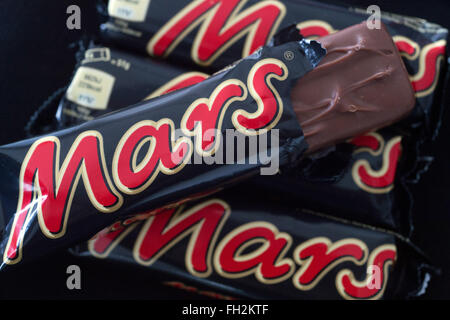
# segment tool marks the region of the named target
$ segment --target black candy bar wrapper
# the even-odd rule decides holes
[[[316,210],[341,218],[378,227],[396,231],[406,235],[410,233],[411,223],[409,216],[410,207],[407,187],[401,182],[405,172],[403,161],[405,156],[402,142],[403,134],[391,126],[383,129],[353,138],[339,145],[333,150],[324,155],[314,155],[304,158],[298,168],[289,168],[282,170],[280,174],[262,178],[256,177],[250,181],[255,188],[261,187],[261,193],[269,193],[276,190],[285,198],[295,197],[304,207]]]
[[[275,32],[295,23],[304,37],[318,38],[366,20],[369,16],[366,11],[305,0],[260,1],[254,0],[200,0],[196,1],[180,0],[171,1],[169,7],[164,0],[109,0],[105,9],[107,20],[101,28],[104,41],[154,57],[167,59],[176,64],[196,66],[209,72],[217,70],[251,53],[259,47],[267,43]],[[381,17],[404,59],[417,99],[416,107],[407,120],[402,123],[415,127],[426,124],[428,130],[434,130],[435,124],[439,117],[439,111],[434,112],[431,107],[435,98],[434,94],[444,62],[446,42],[448,31],[440,26],[421,19],[385,13]]]
[[[39,256],[58,248],[66,247],[87,239],[118,219],[152,209],[162,207],[185,198],[217,190],[237,181],[262,173],[265,168],[270,170],[271,160],[279,161],[279,166],[295,165],[308,146],[290,102],[290,90],[297,80],[319,63],[326,51],[316,42],[303,40],[297,35],[293,41],[262,48],[247,58],[193,86],[164,95],[109,114],[70,128],[0,147],[0,209],[3,222],[1,248],[3,259],[2,268]],[[225,152],[220,153],[228,143],[236,149],[230,140],[244,138],[245,154],[234,153],[234,159],[224,161]],[[265,136],[266,149],[264,154],[249,147],[250,140],[244,137],[252,135],[260,139]],[[233,133],[227,142],[227,133],[230,129]],[[262,92],[267,99],[258,99]],[[289,59],[284,58],[289,50]]]
[[[144,213],[127,220],[119,220],[99,233],[86,243],[78,245],[70,250],[76,255],[128,266],[128,272],[149,272],[154,279],[167,285],[219,299],[372,299],[378,299],[411,296],[417,295],[417,288],[423,283],[415,274],[418,262],[425,266],[422,259],[395,234],[372,228],[365,228],[337,221],[324,215],[300,208],[298,201],[280,203],[275,198],[265,197],[261,202],[261,195],[247,188],[238,188],[162,211],[155,215]]]

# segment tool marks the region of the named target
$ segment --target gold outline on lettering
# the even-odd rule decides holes
[[[276,226],[268,222],[262,221],[253,222],[247,223],[236,228],[226,235],[217,246],[214,255],[214,266],[217,273],[223,277],[233,279],[245,277],[253,274],[258,281],[265,284],[273,284],[281,282],[289,278],[295,272],[295,264],[292,259],[285,257],[292,243],[292,237],[287,233],[279,231]],[[275,261],[275,266],[278,266],[282,264],[289,264],[289,270],[285,275],[272,279],[265,279],[261,272],[261,263],[252,268],[243,272],[229,273],[222,269],[219,258],[224,247],[230,240],[238,234],[254,227],[260,227],[268,229],[273,233],[275,239],[283,238],[286,242],[285,246],[283,247]],[[265,242],[265,244],[256,250],[243,256],[235,256],[236,261],[250,259],[265,251],[270,245],[263,239],[250,239],[245,246],[245,247],[258,242]],[[241,253],[243,249],[239,248],[234,254]]]
[[[151,185],[161,171],[164,175],[172,175],[180,171],[188,162],[192,155],[192,141],[186,137],[182,137],[175,141],[175,129],[173,121],[167,118],[164,118],[156,122],[151,120],[144,120],[137,123],[130,127],[122,137],[118,144],[114,153],[112,167],[112,175],[118,189],[124,193],[130,195],[138,194],[146,189]],[[161,126],[166,124],[169,125],[172,145],[171,146],[172,150],[176,150],[181,144],[186,143],[188,149],[180,164],[179,163],[175,169],[170,169],[165,167],[160,160],[151,174],[141,186],[135,189],[131,189],[124,185],[120,179],[118,172],[118,163],[120,155],[124,145],[132,134],[141,127],[150,126],[158,130]],[[153,155],[155,150],[154,137],[147,137],[137,145],[142,147],[144,141],[145,142],[150,141],[149,149],[144,159],[142,159],[140,164],[136,165],[136,163],[132,161],[132,171],[141,170]],[[135,160],[134,156],[137,152],[136,148],[133,152],[132,159]]]
[[[368,249],[365,243],[358,239],[354,238],[348,238],[333,242],[329,238],[323,237],[316,237],[302,243],[295,248],[293,255],[295,261],[300,267],[299,269],[292,278],[293,285],[298,289],[302,291],[312,290],[321,280],[324,277],[336,266],[346,261],[350,261],[358,265],[363,265],[367,259],[368,255]],[[301,251],[317,243],[324,243],[327,247],[327,254],[332,251],[341,246],[349,244],[353,244],[359,247],[363,252],[362,259],[358,260],[352,256],[345,256],[339,257],[320,271],[311,283],[304,285],[299,282],[300,277],[307,271],[314,257],[310,256],[305,259],[301,259],[300,256]]]
[[[219,148],[221,141],[221,131],[224,116],[230,104],[236,101],[244,101],[248,95],[246,86],[242,81],[235,79],[231,79],[223,82],[214,89],[209,98],[200,98],[195,100],[186,110],[182,118],[180,126],[184,134],[188,136],[195,136],[195,150],[199,155],[204,157],[213,155]],[[239,86],[243,92],[241,96],[234,96],[228,99],[219,112],[219,116],[216,120],[216,124],[215,128],[217,134],[214,140],[213,147],[206,151],[202,150],[203,131],[201,126],[201,122],[194,125],[194,130],[189,130],[187,127],[187,122],[193,111],[201,104],[207,105],[209,110],[211,110],[212,105],[219,93],[227,86],[232,84]]]
[[[225,201],[218,199],[212,199],[201,203],[185,211],[184,211],[184,206],[179,207],[177,211],[174,213],[165,229],[169,229],[175,225],[181,220],[196,213],[200,210],[212,204],[219,204],[224,208],[224,212],[219,222],[216,227],[208,245],[208,251],[206,257],[206,261],[207,269],[205,273],[197,272],[193,267],[192,262],[193,251],[200,231],[204,222],[204,219],[193,225],[178,235],[157,252],[152,258],[147,261],[141,259],[139,252],[143,241],[155,217],[153,216],[148,219],[143,226],[135,242],[133,249],[133,256],[136,262],[145,266],[149,266],[156,262],[159,258],[180,241],[185,238],[188,234],[192,232],[192,234],[187,247],[185,257],[185,264],[189,273],[197,277],[204,278],[208,277],[212,272],[211,259],[218,236],[222,229],[225,222],[228,218],[231,210],[229,206]]]
[[[191,50],[191,59],[201,66],[210,66],[223,52],[248,33],[242,52],[242,57],[246,57],[253,52],[250,52],[251,44],[254,40],[261,19],[256,20],[231,38],[221,47],[206,61],[201,61],[198,56],[198,49],[206,32],[211,24],[213,18],[220,6],[220,2],[210,8],[202,14],[184,30],[180,33],[163,54],[164,58],[168,56],[187,35],[201,23],[201,26],[195,37]],[[284,17],[286,12],[286,8],[281,2],[269,0],[264,1],[255,4],[241,12],[239,12],[248,0],[241,0],[235,7],[221,30],[225,30],[247,15],[249,15],[263,7],[274,5],[279,9],[279,14],[270,31],[267,37],[267,41],[271,38],[277,29]],[[154,57],[154,46],[167,32],[171,28],[182,18],[188,13],[192,11],[202,1],[193,1],[174,16],[151,38],[147,45],[147,52]]]
[[[115,189],[109,176],[106,166],[103,144],[103,137],[98,131],[91,130],[81,133],[75,140],[66,156],[62,166],[58,169],[60,162],[60,142],[58,138],[54,136],[45,137],[35,141],[28,151],[22,164],[19,181],[19,198],[16,212],[21,212],[22,208],[24,187],[24,177],[28,162],[34,153],[35,149],[41,144],[47,142],[53,142],[55,146],[54,173],[56,190],[53,191],[57,195],[64,174],[72,158],[73,154],[77,149],[80,142],[87,136],[94,136],[98,141],[98,150],[100,154],[99,160],[101,161],[102,173],[110,190],[117,198],[116,204],[110,207],[104,207],[95,199],[86,171],[84,158],[73,179],[71,189],[66,202],[66,207],[64,213],[64,219],[61,227],[61,231],[55,234],[50,232],[45,225],[43,217],[41,201],[39,199],[37,214],[39,226],[43,234],[47,237],[53,239],[59,238],[65,235],[73,197],[80,178],[82,177],[87,195],[93,206],[99,211],[105,213],[110,213],[119,209],[123,203],[122,195]],[[19,245],[16,259],[9,259],[7,254],[10,247],[12,238],[19,215],[16,213],[12,226],[8,242],[5,248],[3,260],[6,264],[15,264],[21,261],[22,257],[22,247],[24,234],[23,229],[18,239]],[[38,171],[33,182],[35,191],[33,192],[38,193],[38,198],[42,200],[42,196],[39,184]]]
[[[276,90],[271,82],[272,78],[281,81],[286,80],[289,74],[288,69],[282,61],[272,58],[267,58],[256,63],[251,69],[248,75],[247,82],[249,92],[257,104],[257,109],[254,113],[250,113],[242,109],[236,110],[232,116],[232,122],[237,130],[247,135],[258,135],[263,134],[269,131],[278,124],[279,121],[283,112],[283,102],[277,90]],[[252,119],[256,118],[262,114],[264,110],[264,103],[254,88],[253,81],[256,73],[262,65],[266,65],[269,64],[274,64],[280,67],[283,71],[282,77],[272,73],[268,74],[265,79],[265,83],[270,89],[276,98],[278,106],[278,113],[268,126],[264,128],[256,130],[250,130],[241,125],[237,120],[237,116],[243,116]]]
[[[347,269],[342,270],[337,274],[336,279],[336,287],[339,293],[344,299],[351,300],[363,299],[366,300],[375,300],[380,298],[384,293],[388,281],[389,273],[389,267],[393,265],[395,261],[389,260],[384,262],[383,269],[383,282],[382,287],[377,294],[369,298],[361,298],[353,297],[347,294],[342,284],[342,279],[344,276],[348,276],[353,286],[358,287],[365,287],[367,284],[367,278],[362,281],[356,281],[354,274],[351,270]],[[383,251],[388,250],[393,250],[396,254],[396,246],[392,244],[385,244],[387,245],[382,245],[373,250],[371,254],[367,263],[367,267],[374,265],[374,261],[378,254]]]
[[[361,159],[354,162],[352,169],[352,176],[355,183],[359,187],[365,191],[371,193],[378,194],[387,193],[391,191],[394,187],[393,183],[387,187],[381,188],[376,188],[368,186],[363,182],[359,174],[359,170],[362,166],[367,171],[370,176],[377,178],[385,175],[390,167],[390,153],[392,149],[396,144],[400,144],[401,149],[401,144],[402,136],[396,136],[388,141],[383,151],[383,155],[382,166],[379,170],[372,170],[370,163],[365,159]]]

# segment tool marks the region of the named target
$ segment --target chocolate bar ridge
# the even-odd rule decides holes
[[[291,94],[293,108],[300,122],[305,138],[309,145],[308,153],[327,147],[356,135],[387,126],[401,119],[411,111],[415,103],[415,96],[405,67],[391,37],[382,23],[380,29],[371,29],[363,22],[317,40],[327,49],[327,54],[316,68],[298,81]]]

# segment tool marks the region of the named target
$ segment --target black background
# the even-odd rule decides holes
[[[75,44],[83,35],[97,33],[99,19],[96,14],[95,1],[67,0],[0,0],[0,144],[8,143],[25,137],[25,126],[39,105],[58,88],[66,86],[74,69],[76,48]],[[19,266],[14,271],[0,275],[0,298],[7,298],[132,298],[157,298],[162,299],[185,298],[196,299],[198,295],[188,294],[178,290],[160,286],[150,273],[131,270],[118,265],[81,261],[66,252],[60,252],[51,256],[43,258],[32,266]],[[433,278],[423,299],[450,299],[450,222],[450,114],[446,112],[444,123],[439,137],[431,147],[435,156],[435,160],[431,168],[414,191],[415,200],[416,243],[429,254],[433,262],[443,270],[443,275]],[[410,1],[344,0],[339,3],[364,7],[374,4],[379,5],[383,11],[421,17],[450,29],[450,1],[444,0]],[[80,265],[82,272],[82,289],[69,291],[66,286],[66,267],[72,264]],[[71,3],[81,7],[81,30],[67,30],[66,25],[66,9]]]

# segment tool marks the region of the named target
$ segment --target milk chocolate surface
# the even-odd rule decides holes
[[[309,153],[334,144],[354,136],[389,125],[405,116],[414,107],[415,97],[406,69],[392,40],[384,25],[379,29],[369,30],[365,22],[327,36],[317,39],[327,50],[327,54],[316,68],[300,79],[292,91],[291,95],[293,106],[301,125],[309,147]]]

